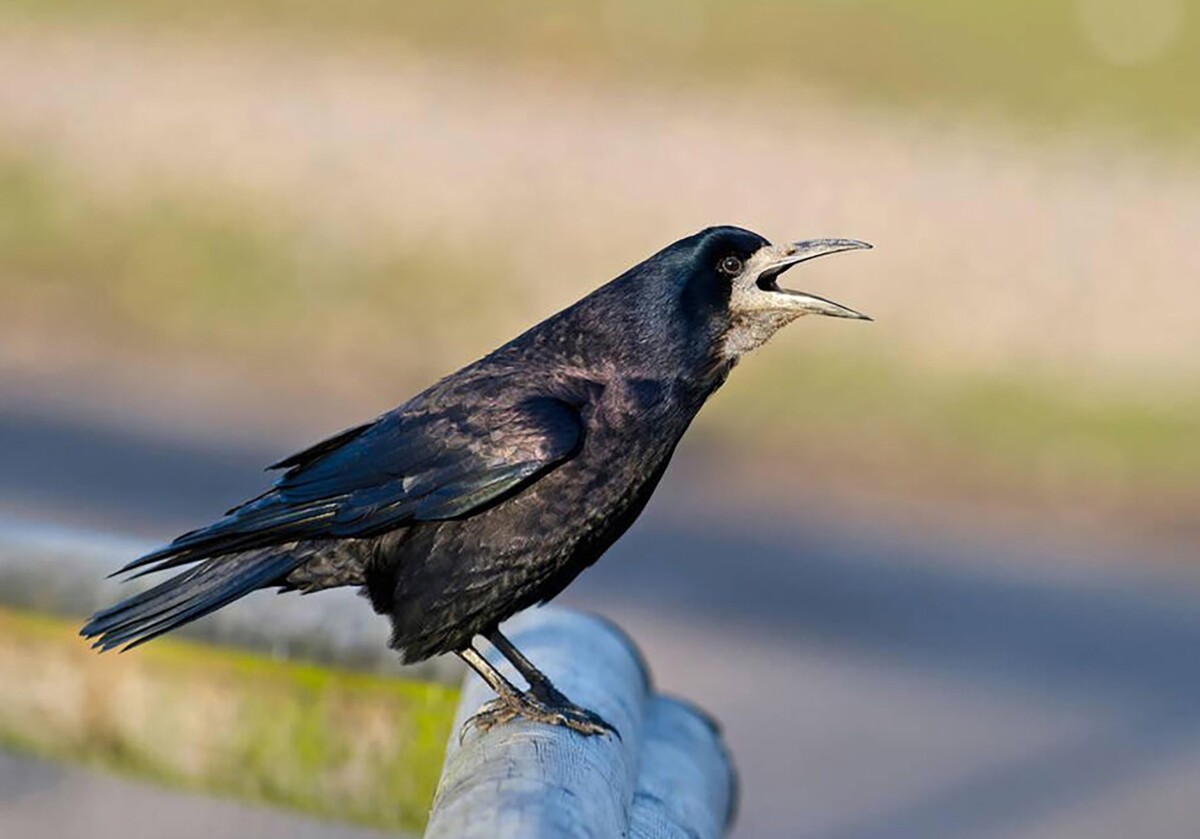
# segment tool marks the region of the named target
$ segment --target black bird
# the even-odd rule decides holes
[[[820,297],[779,288],[778,276],[801,261],[870,245],[834,238],[774,246],[756,233],[734,227],[713,227],[674,243],[566,309],[369,423],[348,429],[270,467],[286,470],[266,492],[120,570],[143,574],[190,565],[187,570],[94,616],[81,632],[103,650],[140,645],[263,587],[308,592],[339,586],[361,586],[376,611],[392,619],[391,645],[407,663],[454,651],[479,673],[499,696],[474,722],[485,727],[518,715],[592,734],[612,729],[598,716],[571,703],[497,630],[500,623],[523,608],[552,599],[626,531],[647,503],[690,421],[739,360],[789,322],[809,314],[868,320],[864,315]],[[522,692],[482,657],[473,645],[478,635],[489,640],[529,684]]]

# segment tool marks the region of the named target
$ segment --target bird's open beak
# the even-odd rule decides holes
[[[755,284],[763,291],[786,295],[786,307],[800,309],[807,313],[871,321],[870,317],[849,308],[817,296],[779,287],[778,277],[793,266],[822,256],[853,250],[871,249],[872,245],[862,241],[847,239],[819,239],[763,248],[771,252],[765,255],[768,261],[758,274]]]

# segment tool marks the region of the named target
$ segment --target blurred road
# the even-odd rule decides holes
[[[73,767],[64,767],[0,754],[0,835],[9,839],[61,839],[120,836],[124,839],[343,839],[382,839],[386,834],[299,818],[291,814],[166,790]]]
[[[1200,721],[1200,567],[1159,562],[1148,545],[1131,558],[1103,542],[1066,548],[1015,533],[964,537],[960,527],[884,526],[808,513],[777,500],[768,509],[746,510],[713,488],[707,508],[691,509],[682,500],[704,496],[686,462],[677,465],[641,523],[563,598],[614,617],[639,640],[662,688],[694,698],[723,721],[743,778],[739,837],[808,837],[812,839],[963,839],[969,837],[1104,839],[1194,837],[1200,814]],[[175,439],[59,415],[0,408],[0,511],[163,538],[210,517],[262,484],[258,466],[285,452]],[[104,835],[62,815],[81,800],[61,773],[0,763],[0,836],[71,837]],[[178,813],[181,826],[202,810],[236,822],[242,810],[122,784],[122,812]],[[270,835],[245,822],[241,835]]]

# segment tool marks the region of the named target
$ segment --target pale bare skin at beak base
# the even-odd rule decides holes
[[[766,255],[768,262],[758,273],[757,285],[764,290],[789,296],[788,302],[805,313],[850,319],[872,321],[872,317],[845,306],[815,295],[779,287],[777,280],[780,275],[796,265],[824,256],[855,250],[872,250],[872,244],[852,239],[817,239],[767,247],[762,250],[774,252]]]

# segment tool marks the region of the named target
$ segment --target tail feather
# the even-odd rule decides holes
[[[283,583],[288,574],[308,558],[306,552],[293,549],[262,550],[216,557],[95,614],[81,631],[81,635],[94,641],[93,646],[104,651],[120,646],[128,650],[221,608],[259,588]]]
[[[133,577],[155,573],[215,556],[256,550],[319,535],[320,527],[337,513],[337,503],[333,500],[320,500],[303,504],[292,504],[275,492],[271,491],[230,511],[225,517],[210,525],[181,535],[170,543],[133,560],[115,573],[122,574],[138,571]]]

